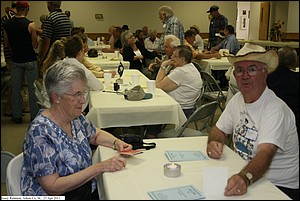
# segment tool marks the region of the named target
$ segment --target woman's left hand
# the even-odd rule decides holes
[[[119,152],[124,151],[128,151],[132,150],[132,145],[127,143],[123,141],[118,139],[117,141],[116,139],[115,145],[115,149]]]

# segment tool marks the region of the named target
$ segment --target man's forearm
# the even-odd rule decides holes
[[[226,135],[215,126],[211,129],[208,140],[208,143],[212,141],[216,141],[221,143],[224,144],[226,143]]]

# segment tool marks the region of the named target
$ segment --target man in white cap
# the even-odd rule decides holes
[[[234,74],[240,91],[234,95],[227,105],[216,124],[212,129],[209,135],[207,147],[207,153],[209,157],[216,159],[220,159],[222,155],[222,151],[228,135],[232,135],[233,148],[235,152],[241,156],[247,163],[241,171],[231,176],[228,180],[224,195],[228,196],[235,195],[242,195],[246,193],[249,186],[254,182],[264,176],[292,199],[299,199],[299,146],[294,114],[284,101],[277,97],[274,92],[267,87],[266,82],[268,74],[276,69],[278,64],[278,56],[275,50],[270,50],[266,51],[263,47],[250,43],[246,43],[236,56],[228,57],[228,61],[234,66]]]
[[[223,31],[228,24],[228,20],[225,16],[220,14],[218,10],[219,10],[219,7],[215,5],[214,5],[210,7],[210,8],[207,12],[208,14],[209,12],[212,17],[210,20],[209,30],[209,34],[208,49],[209,49],[217,45],[220,42],[218,41],[219,37],[215,35],[217,34],[215,33],[220,33],[218,32]]]

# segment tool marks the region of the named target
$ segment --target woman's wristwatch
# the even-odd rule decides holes
[[[167,67],[162,65],[159,67],[163,70],[166,70]]]

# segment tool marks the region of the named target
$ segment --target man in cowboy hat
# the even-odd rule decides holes
[[[278,64],[278,56],[276,50],[270,50],[266,51],[263,47],[250,43],[246,43],[236,56],[228,57],[229,62],[234,66],[234,75],[240,92],[236,93],[229,102],[215,125],[212,129],[209,135],[207,149],[208,156],[215,159],[220,159],[222,155],[222,151],[228,135],[232,135],[233,148],[235,152],[241,156],[247,163],[240,171],[230,177],[225,188],[225,196],[238,195],[242,195],[246,193],[249,186],[254,182],[264,176],[292,199],[299,199],[299,146],[294,114],[284,101],[277,97],[274,92],[267,87],[266,82],[268,74],[276,69]]]
[[[194,31],[196,35],[195,36],[195,40],[193,44],[193,46],[196,50],[197,48],[199,52],[200,51],[204,50],[204,45],[202,37],[200,35],[200,30],[198,26],[194,25],[190,27],[190,30]]]

